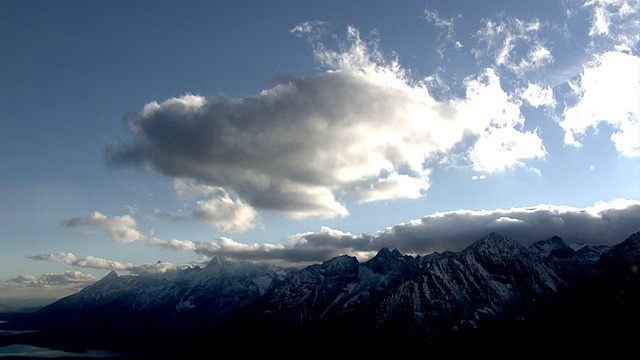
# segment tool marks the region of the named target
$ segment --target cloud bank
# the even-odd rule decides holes
[[[168,250],[193,252],[210,257],[221,256],[242,260],[261,261],[274,261],[292,264],[299,263],[320,262],[339,255],[348,254],[365,260],[377,253],[382,247],[395,248],[406,254],[424,255],[436,251],[459,251],[490,232],[500,233],[526,245],[555,236],[560,236],[569,244],[577,242],[610,245],[621,242],[634,232],[640,231],[640,201],[619,199],[609,202],[601,202],[585,208],[544,204],[520,208],[485,210],[461,210],[438,213],[387,228],[374,235],[366,234],[355,234],[325,227],[318,232],[311,232],[292,235],[283,244],[243,244],[222,236],[211,243],[182,240],[168,240],[154,239],[152,244]]]
[[[183,268],[189,265],[177,265],[167,262],[163,262],[159,261],[154,264],[137,264],[125,263],[93,256],[88,256],[79,259],[72,253],[57,253],[55,254],[41,254],[28,256],[31,260],[36,260],[58,262],[64,262],[75,267],[101,270],[116,271],[126,271],[135,274],[161,274],[171,270]],[[87,274],[82,274],[76,271],[72,272],[67,271],[63,274],[71,279],[75,279],[71,275],[80,280],[84,279],[86,282],[91,283],[97,280],[93,275]],[[13,282],[32,283],[44,283],[43,277],[37,278],[31,275],[22,275],[22,280]],[[44,279],[61,279],[61,275],[56,277],[49,273]],[[187,250],[187,248],[182,248],[174,247],[173,250],[181,249],[182,250]],[[63,254],[66,256],[59,256]]]
[[[9,282],[32,286],[61,285],[76,285],[85,286],[98,280],[98,278],[91,274],[85,274],[78,271],[70,271],[68,270],[62,273],[48,273],[38,277],[28,274],[20,275],[17,277],[9,280]]]
[[[592,206],[582,208],[567,206],[542,204],[528,207],[487,210],[460,210],[437,213],[396,225],[379,231],[375,234],[355,234],[323,226],[320,231],[295,234],[279,244],[245,244],[226,237],[220,237],[211,242],[203,242],[177,239],[167,240],[154,237],[145,239],[150,246],[155,246],[168,251],[185,251],[200,255],[202,260],[189,264],[178,265],[159,261],[154,264],[132,264],[91,256],[79,258],[73,253],[40,254],[28,256],[31,260],[62,262],[75,267],[103,270],[125,271],[132,274],[173,274],[181,269],[204,263],[210,258],[218,256],[245,261],[270,262],[291,266],[301,266],[325,261],[333,257],[345,254],[357,257],[362,262],[374,256],[382,247],[396,248],[404,254],[425,255],[433,252],[460,251],[490,232],[498,232],[526,245],[558,235],[568,244],[581,243],[611,245],[619,243],[635,232],[640,231],[640,201],[619,199],[609,202],[600,202]],[[92,275],[68,270],[61,274],[50,273],[38,277],[26,274],[10,280],[8,284],[36,287],[59,285],[70,291],[94,282],[98,279]]]

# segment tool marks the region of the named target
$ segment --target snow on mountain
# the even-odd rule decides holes
[[[586,245],[576,252],[557,237],[535,243],[527,248],[513,240],[492,232],[462,251],[414,257],[403,255],[397,250],[381,249],[376,256],[363,263],[346,255],[300,269],[278,267],[273,265],[230,261],[223,258],[213,258],[206,267],[189,268],[170,276],[157,275],[119,276],[113,271],[96,283],[75,294],[57,301],[34,314],[35,324],[54,329],[61,323],[82,333],[98,332],[109,338],[123,332],[132,335],[153,330],[146,337],[180,336],[184,339],[206,339],[207,334],[221,338],[260,331],[270,334],[303,334],[310,330],[364,336],[391,334],[395,336],[419,336],[430,341],[442,335],[473,331],[500,323],[524,323],[546,309],[576,281],[590,274],[618,274],[620,287],[638,279],[640,233],[632,235],[627,241],[611,248]]]
[[[493,233],[486,236],[459,253],[429,262],[422,270],[422,275],[405,282],[391,292],[381,303],[377,311],[379,318],[377,326],[381,329],[400,318],[405,322],[404,327],[420,333],[433,334],[471,327],[476,328],[481,320],[499,317],[523,320],[540,305],[553,298],[558,288],[565,284],[545,262],[521,245],[503,236]]]
[[[570,257],[574,255],[576,251],[565,243],[560,237],[554,236],[547,240],[539,241],[529,246],[529,249],[534,252],[545,258],[551,257],[557,259],[562,259]]]
[[[359,277],[359,264],[356,258],[344,255],[332,259],[320,264],[310,266],[276,284],[271,291],[267,293],[267,299],[261,309],[263,316],[279,323],[303,323],[316,320],[333,311],[341,311],[341,306],[346,300],[346,296],[358,281]]]

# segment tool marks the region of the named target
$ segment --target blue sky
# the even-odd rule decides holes
[[[486,232],[499,231],[527,243],[558,234],[568,242],[616,243],[640,228],[639,19],[640,3],[634,0],[536,3],[507,1],[218,1],[112,1],[0,2],[0,172],[0,297],[56,297],[73,292],[113,270],[123,273],[160,272],[201,263],[214,255],[301,265],[346,253],[365,260],[384,245],[411,254],[460,249]]]

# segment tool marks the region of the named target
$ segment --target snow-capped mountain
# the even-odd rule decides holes
[[[486,236],[459,253],[427,263],[422,269],[421,275],[405,282],[391,292],[382,300],[378,309],[378,327],[402,317],[407,324],[410,331],[434,335],[467,327],[476,328],[483,320],[508,318],[524,320],[540,306],[554,297],[559,288],[565,286],[564,281],[558,277],[550,266],[523,246],[503,236],[493,233]]]
[[[266,264],[236,262],[214,257],[207,266],[186,269],[170,276],[118,276],[114,271],[96,283],[35,313],[28,324],[44,330],[34,338],[64,342],[59,333],[72,334],[86,345],[132,347],[160,346],[173,349],[186,344],[193,346],[213,341],[221,347],[231,338],[261,338],[269,343],[275,339],[296,339],[298,344],[307,344],[325,336],[340,344],[379,340],[414,341],[426,346],[442,344],[449,340],[489,332],[505,335],[513,329],[547,329],[541,325],[574,313],[569,304],[579,297],[590,297],[595,288],[603,297],[598,306],[618,306],[631,312],[635,303],[640,310],[640,233],[634,234],[624,242],[612,247],[583,246],[577,251],[568,246],[558,236],[526,246],[493,232],[462,251],[414,257],[403,255],[397,250],[381,249],[375,257],[361,264],[356,258],[344,255],[301,269],[287,268]]]

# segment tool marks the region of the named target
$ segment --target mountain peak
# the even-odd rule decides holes
[[[506,236],[493,232],[478,240],[466,248],[463,252],[469,253],[469,252],[484,256],[502,257],[504,255],[511,255],[520,251],[525,248],[523,246],[507,237]]]
[[[364,265],[375,273],[380,274],[392,272],[412,271],[414,264],[410,261],[410,257],[405,258],[395,247],[391,252],[388,248],[384,247],[372,258],[365,262]]]
[[[493,245],[506,244],[513,243],[513,241],[506,237],[500,234],[493,232],[489,233],[491,234],[486,235],[475,242],[470,246],[468,247],[478,246],[489,245]]]
[[[506,242],[510,242],[512,241],[503,235],[495,232],[491,232],[491,233],[487,235],[480,239],[480,241],[489,242],[494,242],[501,243]]]
[[[208,269],[214,268],[218,266],[222,265],[226,263],[226,259],[224,257],[218,256],[213,256],[210,260],[205,267],[205,269],[210,268]]]
[[[534,252],[543,257],[551,257],[559,259],[564,259],[572,256],[575,254],[575,250],[566,244],[559,236],[554,236],[548,239],[536,242],[529,246],[529,250]]]
[[[616,258],[622,261],[633,263],[637,263],[640,258],[640,231],[629,236],[626,240],[619,244],[614,246],[611,250],[604,254],[608,258]]]
[[[114,270],[113,270],[110,272],[104,277],[100,280],[112,281],[110,280],[117,279],[119,277],[116,271]]]
[[[329,269],[334,270],[357,268],[359,265],[357,258],[347,255],[342,255],[333,258],[324,262],[322,265]]]
[[[397,248],[394,248],[394,249],[390,251],[387,247],[382,247],[379,251],[374,258],[379,256],[382,257],[390,257],[397,258],[402,257],[402,255]]]

